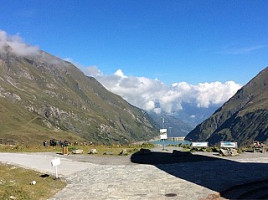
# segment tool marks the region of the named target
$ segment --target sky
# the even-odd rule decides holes
[[[29,0],[0,0],[0,29],[3,37],[11,37],[30,45],[72,62],[88,75],[94,76],[109,89],[135,104],[143,108],[155,107],[155,100],[167,106],[167,102],[173,102],[165,110],[180,109],[183,93],[188,88],[187,96],[194,93],[193,98],[198,107],[208,107],[212,104],[220,104],[227,100],[242,86],[268,65],[268,1],[264,0],[162,0],[50,0],[43,1]],[[143,89],[146,94],[141,93],[143,100],[137,100],[129,88]],[[170,98],[164,99],[164,94],[169,94]],[[163,89],[161,94],[154,88]],[[152,90],[154,95],[148,97]]]

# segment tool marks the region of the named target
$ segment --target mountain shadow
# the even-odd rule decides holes
[[[148,154],[140,154],[139,152],[131,155],[131,160],[133,163],[153,165],[167,173],[181,179],[194,183],[212,190],[219,193],[223,197],[229,199],[268,199],[268,163],[243,163],[218,157],[201,155],[196,155],[189,153],[179,152],[175,155],[168,152],[152,152]]]

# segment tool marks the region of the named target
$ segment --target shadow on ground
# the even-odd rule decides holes
[[[131,160],[133,163],[154,165],[161,170],[174,176],[199,185],[220,193],[222,197],[229,199],[268,199],[268,163],[242,163],[220,158],[221,157],[214,157],[199,155],[195,155],[187,152],[177,152],[177,155],[167,152],[152,152],[148,154],[141,154],[138,152],[131,156]],[[251,195],[247,195],[248,192]]]

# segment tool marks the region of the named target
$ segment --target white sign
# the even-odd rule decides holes
[[[167,129],[160,129],[160,140],[166,140],[167,138]]]
[[[167,138],[167,134],[161,134],[160,137],[161,140],[166,140]]]
[[[221,142],[220,145],[220,147],[225,148],[237,148],[237,142]]]
[[[58,179],[58,175],[57,166],[61,165],[60,164],[60,158],[56,158],[52,160],[51,159],[51,163],[52,167],[55,167],[55,173],[56,179]]]
[[[191,145],[193,147],[208,147],[208,142],[192,142]]]
[[[166,134],[167,133],[167,129],[160,129],[160,134]]]
[[[53,167],[56,166],[60,165],[60,158],[56,158],[52,160],[51,159],[51,164]]]

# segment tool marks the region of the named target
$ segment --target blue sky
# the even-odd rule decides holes
[[[111,74],[120,68],[127,76],[143,76],[152,79],[157,78],[167,84],[184,81],[191,84],[196,84],[201,82],[226,81],[232,80],[240,84],[245,84],[261,70],[268,65],[268,1],[254,0],[231,0],[197,0],[193,1],[187,0],[136,0],[111,0],[107,1],[99,0],[63,0],[48,0],[44,1],[28,0],[0,0],[0,29],[11,35],[18,34],[27,43],[38,46],[43,50],[63,58],[70,58],[81,66],[97,66],[104,74]]]

